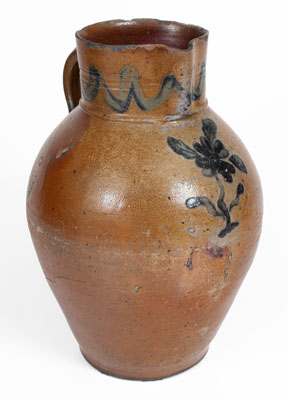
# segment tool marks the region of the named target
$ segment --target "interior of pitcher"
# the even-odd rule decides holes
[[[127,21],[119,20],[103,22],[90,25],[77,32],[76,36],[85,41],[91,46],[95,45],[110,46],[124,46],[163,45],[176,49],[185,50],[189,48],[192,40],[198,38],[206,40],[209,32],[203,28],[193,25],[184,24],[170,21],[162,21],[150,19],[143,19],[141,20],[135,20]]]

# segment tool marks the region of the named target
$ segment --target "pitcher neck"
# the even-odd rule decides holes
[[[208,32],[202,28],[191,25],[186,25],[173,22],[146,19],[126,21],[110,21],[91,25],[76,33],[77,43],[77,52],[80,70],[81,92],[80,106],[87,112],[105,117],[149,121],[157,120],[172,121],[187,118],[203,109],[207,104],[205,93],[205,81],[206,59]]]

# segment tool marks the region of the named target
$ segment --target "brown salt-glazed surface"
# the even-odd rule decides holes
[[[154,20],[111,21],[93,25],[77,33],[77,51],[81,75],[82,97],[78,106],[80,94],[76,53],[70,56],[64,69],[64,86],[69,107],[74,109],[53,132],[40,151],[32,170],[27,197],[27,215],[34,244],[46,278],[64,313],[85,357],[95,367],[107,373],[124,378],[148,380],[162,378],[189,368],[203,358],[231,304],[252,261],[260,235],[262,212],[261,188],[254,164],[240,140],[226,123],[208,107],[205,95],[205,64],[208,32],[198,27]]]

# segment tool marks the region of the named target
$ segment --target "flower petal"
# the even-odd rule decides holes
[[[208,169],[203,169],[202,172],[203,176],[207,177],[211,177],[215,175],[214,174],[210,168],[206,168]]]
[[[199,153],[208,157],[212,156],[211,155],[211,152],[205,147],[204,147],[200,144],[197,142],[196,141],[193,145],[194,149]]]
[[[229,155],[229,153],[227,149],[225,148],[224,148],[218,153],[218,157],[222,159],[227,158]]]
[[[216,140],[214,144],[213,148],[215,152],[216,153],[218,154],[223,148],[224,147],[222,142],[220,140]]]
[[[233,165],[225,161],[220,160],[219,163],[220,164],[219,167],[219,172],[224,171],[224,172],[228,172],[234,174],[235,174],[236,171]]]
[[[205,136],[200,136],[200,141],[202,146],[208,150],[210,151],[212,150],[210,144],[208,140]]]
[[[202,120],[202,130],[205,135],[209,141],[209,142],[212,146],[212,144],[216,136],[217,131],[217,127],[216,123],[212,120],[208,118]]]
[[[196,157],[195,163],[198,167],[203,168],[209,168],[210,166],[209,160],[208,159],[204,157],[198,157],[200,156]]]
[[[233,178],[230,172],[229,172],[225,170],[221,170],[223,171],[219,171],[219,172],[223,177],[225,181],[231,183],[233,182]]]
[[[223,144],[220,140],[216,140],[213,147],[214,152],[216,153],[219,158],[227,158],[229,155],[229,153],[227,149],[226,150]]]

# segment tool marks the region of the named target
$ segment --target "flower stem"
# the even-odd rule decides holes
[[[215,178],[217,182],[218,186],[220,190],[219,198],[218,200],[224,201],[225,194],[224,187],[220,180],[219,176],[216,172],[215,177]]]
[[[220,210],[223,214],[224,219],[225,218],[227,226],[228,225],[229,225],[231,221],[230,213],[224,200],[225,194],[224,186],[223,185],[220,180],[219,176],[216,172],[215,177],[216,181],[218,185],[220,191],[219,196],[217,203],[217,205]]]

